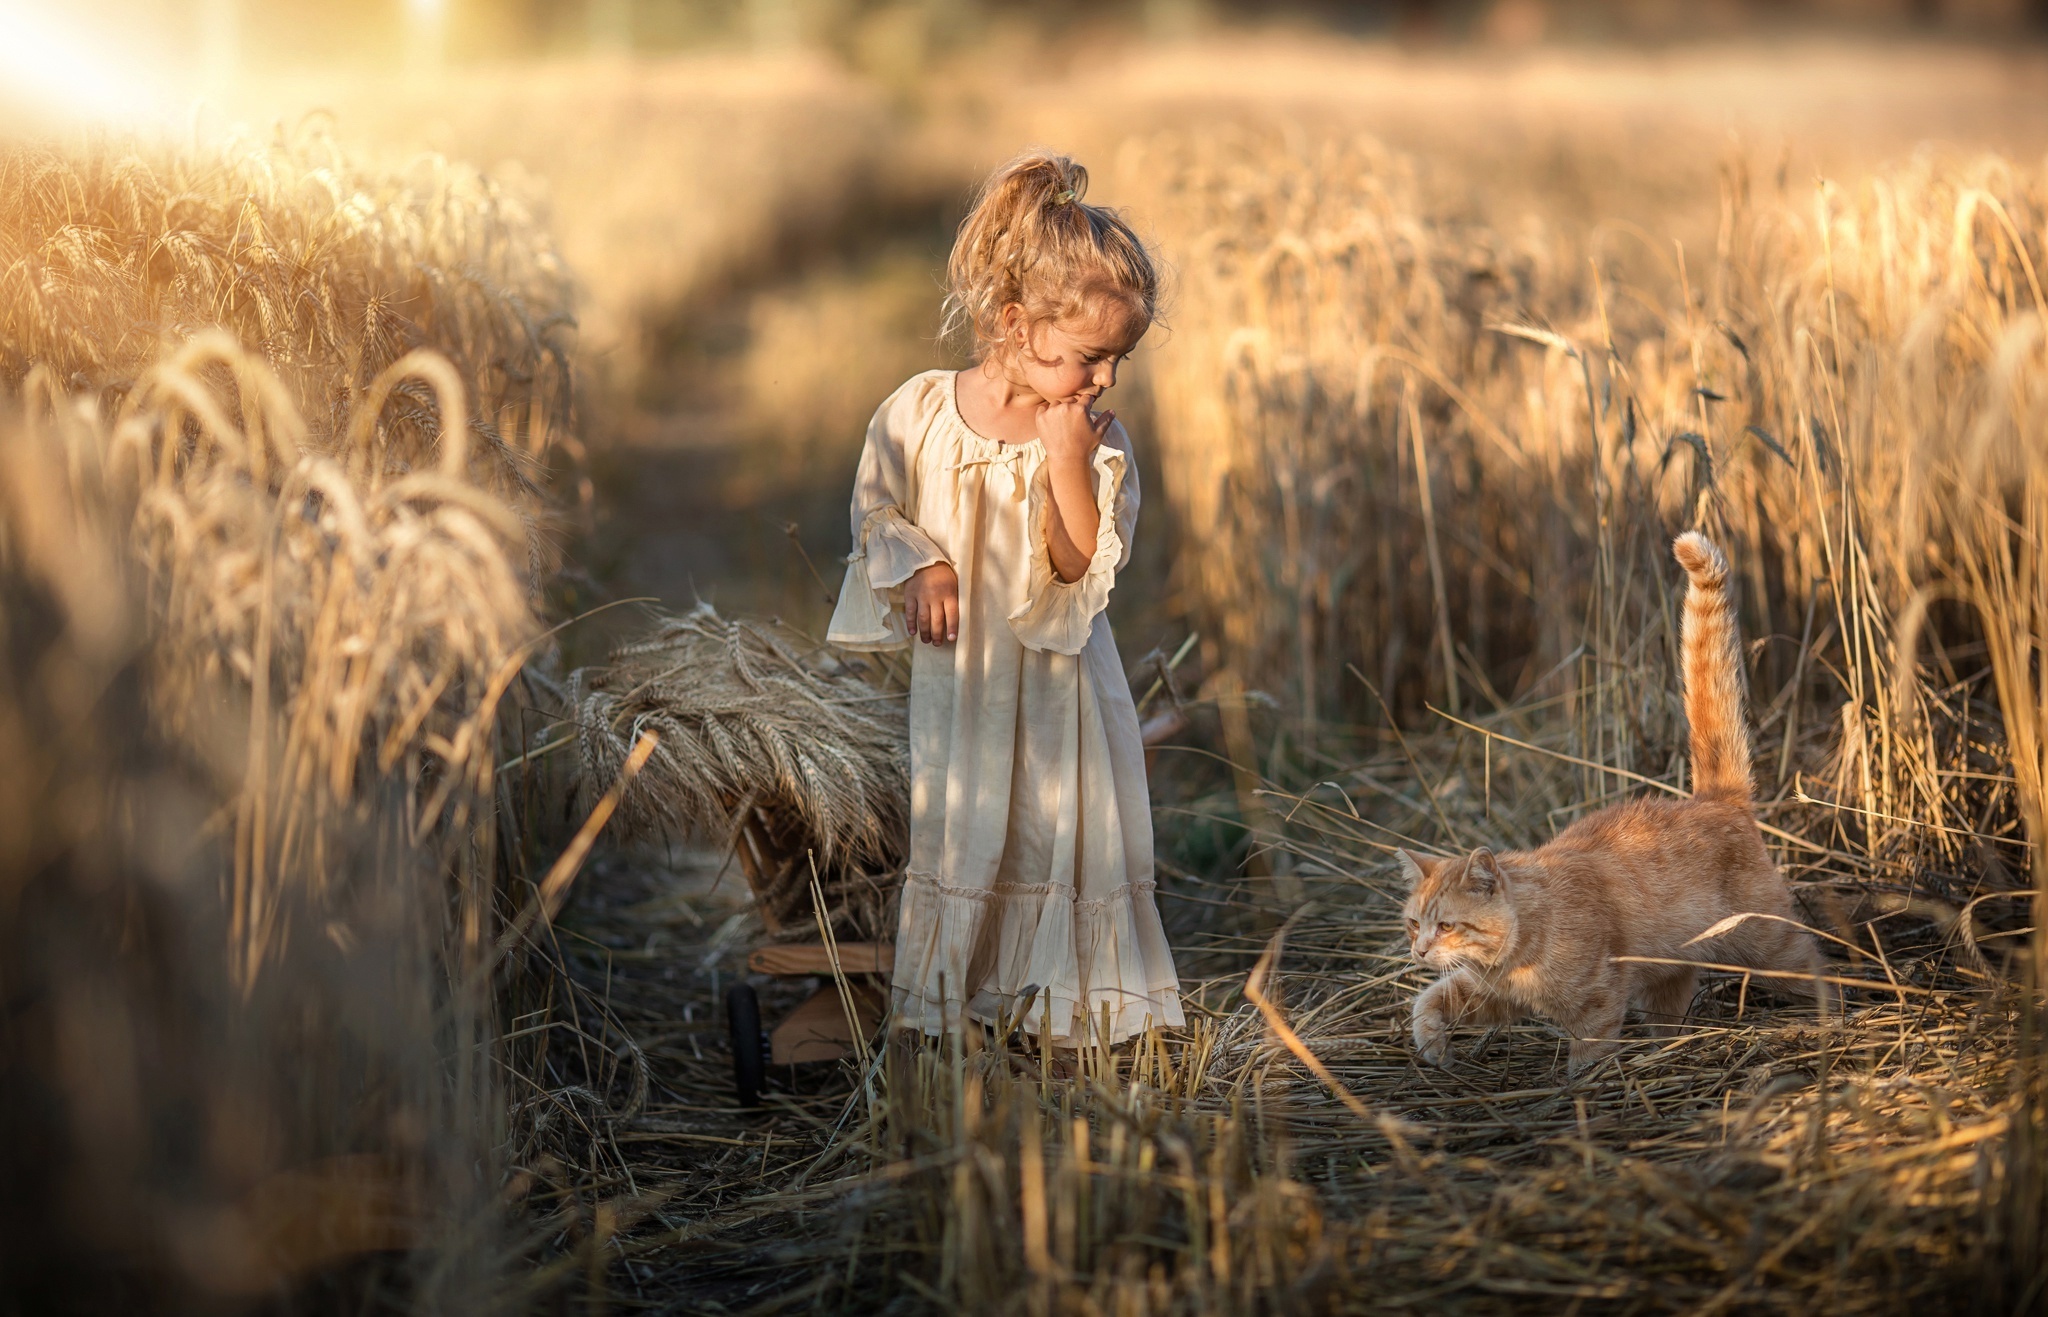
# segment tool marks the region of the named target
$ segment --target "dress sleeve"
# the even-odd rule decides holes
[[[920,428],[918,409],[921,393],[913,380],[883,403],[869,424],[850,505],[853,551],[846,560],[846,573],[827,635],[828,642],[852,650],[895,649],[909,644],[900,611],[900,586],[921,567],[949,560],[928,535],[911,520],[906,438]]]
[[[1113,424],[1094,454],[1098,525],[1095,549],[1087,569],[1076,581],[1064,582],[1053,569],[1046,535],[1053,506],[1049,474],[1042,463],[1032,477],[1029,493],[1029,521],[1033,550],[1027,600],[1008,616],[1014,633],[1027,649],[1077,655],[1090,638],[1095,619],[1104,611],[1117,575],[1128,561],[1140,500],[1137,472],[1131,459],[1129,437],[1119,422]]]

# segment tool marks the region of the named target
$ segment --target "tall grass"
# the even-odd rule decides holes
[[[310,128],[288,146],[244,144],[167,153],[113,140],[73,150],[22,144],[0,151],[0,187],[11,201],[0,227],[0,377],[18,389],[32,366],[44,367],[61,388],[121,398],[159,357],[201,331],[219,328],[265,363],[302,419],[307,444],[381,480],[435,461],[441,404],[430,380],[408,372],[379,382],[386,369],[416,347],[432,346],[457,368],[468,451],[461,471],[515,506],[537,512],[546,456],[569,420],[571,320],[566,272],[548,239],[517,201],[472,169],[429,160],[385,176],[356,170],[329,138]]]
[[[1144,133],[1119,155],[1102,191],[1141,217],[1179,272],[1170,335],[1147,350],[1144,458],[1184,538],[1173,597],[1212,647],[1197,724],[1219,729],[1236,780],[1163,810],[1165,849],[1220,816],[1248,835],[1162,892],[1202,1006],[1191,1035],[1067,1065],[973,1030],[860,1072],[836,1126],[789,1119],[782,1184],[638,1253],[683,1268],[777,1269],[788,1306],[882,1303],[998,1311],[1251,1312],[1406,1306],[1478,1311],[1596,1308],[1893,1311],[1964,1304],[1992,1276],[2009,1304],[2034,1301],[2042,1195],[2038,1028],[2029,1022],[2039,835],[2036,502],[2044,179],[2034,166],[1929,153],[1837,183],[1798,184],[1732,150],[1706,208],[1659,227],[1499,223],[1437,205],[1458,162],[1419,160],[1361,137],[1346,120],[1220,114],[1198,129]],[[1829,935],[1851,1010],[1832,1026],[1778,1007],[1758,979],[1717,979],[1683,1040],[1634,1039],[1621,1062],[1583,1086],[1559,1082],[1554,1033],[1532,1026],[1474,1039],[1448,1075],[1417,1067],[1402,1032],[1414,988],[1382,859],[1389,848],[1533,844],[1592,806],[1641,790],[1685,790],[1672,535],[1705,527],[1739,565],[1763,824],[1810,920]]]
[[[695,314],[734,284],[761,277],[794,252],[829,237],[850,210],[884,190],[903,164],[885,156],[890,116],[877,93],[823,59],[793,53],[777,60],[703,56],[641,61],[594,60],[448,71],[430,81],[377,78],[251,86],[244,99],[259,116],[318,116],[360,156],[403,162],[425,149],[486,169],[539,211],[578,285],[586,354],[580,364],[601,382],[611,421],[624,419],[636,389],[674,403],[674,390],[660,373],[676,338],[696,332]]]
[[[1659,283],[1623,283],[1598,264],[1572,277],[1549,251],[1417,215],[1399,158],[1326,141],[1292,151],[1270,139],[1155,139],[1140,158],[1170,249],[1182,258],[1186,321],[1153,370],[1162,473],[1189,524],[1217,527],[1222,547],[1183,566],[1189,599],[1242,682],[1283,692],[1304,723],[1378,721],[1391,709],[1487,710],[1534,694],[1566,700],[1576,756],[1636,773],[1666,774],[1676,748],[1671,596],[1661,561],[1671,534],[1697,524],[1727,541],[1744,577],[1744,629],[1758,640],[1751,682],[1766,743],[1763,791],[1797,811],[1795,778],[1844,808],[1824,831],[1880,856],[1957,871],[2034,791],[1981,752],[1987,675],[2006,683],[2012,660],[1973,664],[1988,630],[2031,627],[2019,561],[1998,599],[1991,576],[1954,552],[1994,499],[1983,482],[2022,491],[2029,461],[2007,436],[2032,432],[2034,277],[2043,239],[2037,177],[2003,162],[1912,162],[1856,188],[1756,195],[1739,159],[1728,170],[1718,250],[1702,258],[1676,248]],[[1900,622],[1928,642],[1919,661],[1896,646]],[[1979,599],[1976,621],[1942,600]],[[1995,708],[2025,706],[2001,683]]]
[[[494,1058],[501,915],[522,850],[500,854],[500,713],[539,632],[531,603],[547,559],[547,449],[568,418],[561,285],[544,240],[481,181],[453,170],[401,179],[362,175],[320,146],[160,156],[109,146],[69,155],[23,148],[0,158],[10,421],[6,501],[14,692],[4,721],[23,735],[54,718],[49,741],[23,749],[26,789],[8,800],[14,826],[52,839],[13,851],[5,880],[22,957],[11,961],[23,1108],[48,1211],[16,1263],[55,1299],[105,1290],[137,1310],[272,1294],[386,1296],[438,1309],[490,1307],[511,1245],[493,1201],[507,1106]],[[341,1269],[380,1252],[403,1264]]]
[[[791,724],[790,699],[860,697],[849,674],[738,625],[685,622],[567,691],[521,664],[546,644],[531,601],[550,564],[547,470],[568,432],[564,272],[527,214],[459,167],[366,175],[317,142],[212,155],[17,152],[0,160],[0,348],[12,409],[0,473],[1,710],[1,898],[11,901],[8,1076],[20,1179],[50,1211],[13,1210],[14,1271],[55,1294],[300,1295],[476,1308],[624,1278],[730,1276],[747,1304],[1127,1313],[1595,1307],[1884,1311],[1959,1302],[1990,1269],[2015,1305],[2039,1276],[2043,1184],[2034,859],[2044,841],[2039,686],[2044,177],[2009,160],[1926,157],[1814,190],[1730,153],[1717,199],[1640,228],[1582,222],[1599,200],[1659,183],[1517,174],[1512,195],[1559,193],[1542,223],[1444,200],[1491,183],[1475,160],[1420,158],[1357,133],[1355,114],[1210,114],[1204,128],[1160,130],[1162,99],[1102,181],[1158,237],[1180,275],[1170,335],[1148,353],[1141,459],[1185,535],[1169,602],[1208,640],[1196,728],[1218,731],[1235,779],[1162,772],[1165,891],[1198,1020],[1185,1035],[1063,1060],[969,1028],[928,1047],[896,1043],[830,1093],[799,1089],[769,1117],[725,1113],[724,1054],[692,1021],[698,974],[656,949],[647,907],[594,907],[523,977],[518,932],[546,933],[574,864],[538,878],[570,803],[546,769],[570,719],[604,780],[655,723],[662,736],[628,820],[676,829],[767,789],[882,868],[893,821],[788,746],[835,723]],[[1828,1027],[1774,1004],[1763,981],[1716,979],[1685,1038],[1633,1038],[1609,1068],[1567,1085],[1540,1025],[1473,1040],[1450,1073],[1420,1070],[1402,1035],[1414,978],[1380,861],[1389,847],[1531,843],[1605,799],[1684,784],[1669,537],[1695,524],[1723,539],[1740,569],[1764,825],[1850,988],[1848,1017]],[[876,104],[833,78],[788,102],[744,79],[686,116],[705,80],[673,69],[586,106],[597,73],[476,81],[447,142],[488,160],[554,128],[556,205],[612,344],[656,362],[669,310],[791,248],[790,214],[845,215],[879,160]],[[758,433],[811,437],[904,359],[865,343],[842,380],[823,357],[867,318],[856,291],[765,299],[747,367]],[[864,792],[901,784],[885,723],[848,704],[843,720]],[[754,917],[740,908],[706,939],[709,983]],[[639,368],[596,377],[669,406]],[[776,153],[777,135],[837,119],[800,152]],[[515,1287],[505,1277],[522,1246],[549,1259]],[[1237,843],[1199,857],[1187,839],[1219,828]]]

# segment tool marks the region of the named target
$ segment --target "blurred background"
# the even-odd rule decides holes
[[[612,931],[513,955],[538,887],[591,802],[558,772],[575,670],[650,624],[626,599],[824,627],[849,541],[845,504],[867,417],[907,375],[963,359],[938,337],[943,259],[972,190],[994,165],[1033,145],[1076,154],[1169,266],[1169,304],[1112,398],[1134,435],[1147,511],[1110,610],[1137,691],[1176,653],[1193,754],[1161,754],[1153,776],[1166,887],[1223,892],[1166,906],[1178,947],[1240,915],[1262,938],[1304,874],[1384,924],[1326,931],[1330,946],[1394,945],[1399,923],[1372,884],[1392,838],[1525,844],[1643,778],[1684,782],[1666,545],[1678,527],[1711,527],[1739,564],[1770,826],[1803,849],[1798,881],[1846,909],[1956,910],[2029,881],[2002,846],[2048,834],[2041,768],[2004,744],[2040,747],[2036,701],[1997,698],[2047,628],[2031,584],[1969,613],[1971,548],[2004,552],[2003,503],[1958,476],[1930,512],[1924,476],[1992,436],[2048,434],[2037,359],[2048,224],[2048,0],[1394,0],[1367,4],[913,0],[0,0],[0,403],[0,640],[0,888],[0,1117],[10,1126],[0,1312],[232,1309],[312,1275],[296,1311],[533,1309],[577,1282],[604,1293],[612,1239],[662,1202],[717,1201],[756,1128],[727,1113],[719,982],[755,928],[734,883],[597,860],[578,891]],[[93,460],[141,444],[188,502],[99,490]],[[318,499],[277,476],[265,432],[340,462]],[[1339,792],[1344,838],[1272,813],[1273,788]],[[652,1087],[684,1151],[618,1153]],[[1449,731],[1437,708],[1564,756],[1573,772]],[[377,385],[416,346],[453,359],[459,383]],[[436,483],[451,397],[479,441]],[[412,1253],[402,1285],[368,1264],[320,1289],[337,1261]],[[1976,1284],[1980,1230],[1927,1276]],[[1394,989],[1354,1031],[1400,1041]],[[1790,1194],[1752,1240],[1815,1218]],[[1946,1221],[1972,1222],[1943,1199],[1880,1189]],[[240,346],[185,347],[216,324]]]
[[[1385,0],[1380,3],[1277,4],[1199,0],[1018,4],[968,0],[394,0],[338,6],[303,0],[81,0],[63,5],[3,0],[4,121],[36,133],[92,121],[146,121],[173,135],[326,133],[383,167],[432,153],[481,167],[551,229],[577,287],[579,426],[588,483],[561,531],[573,543],[565,606],[636,594],[774,613],[816,627],[847,536],[840,507],[867,412],[903,376],[951,358],[936,341],[938,276],[952,228],[978,176],[1017,150],[1042,143],[1075,152],[1096,171],[1095,200],[1139,202],[1133,150],[1164,129],[1337,124],[1402,153],[1430,212],[1511,232],[1603,219],[1711,245],[1720,170],[1738,152],[1798,182],[1942,141],[2032,153],[2040,147],[2048,85],[2035,44],[2048,29],[2045,0]],[[1152,516],[1140,569],[1156,587],[1120,592],[1118,616],[1140,650],[1171,629],[1173,526]],[[1150,388],[1142,361],[1120,406],[1143,413]],[[1155,235],[1159,215],[1132,212]]]
[[[243,66],[383,64],[398,54],[423,62],[607,53],[664,54],[715,46],[760,50],[802,45],[833,49],[848,58],[879,57],[884,46],[908,40],[923,53],[972,43],[1000,25],[1117,28],[1136,38],[1185,37],[1204,28],[1274,22],[1360,36],[1523,42],[1545,39],[1665,39],[1821,28],[1995,34],[2041,24],[2045,10],[2038,0],[1498,0],[1374,0],[1268,3],[1251,0],[1105,0],[1099,3],[1020,4],[1003,0],[586,0],[582,3],[542,3],[537,0],[397,0],[341,6],[298,0],[258,5],[247,0],[84,0],[57,9],[95,33],[125,32],[133,53],[175,50],[211,77],[231,77]]]

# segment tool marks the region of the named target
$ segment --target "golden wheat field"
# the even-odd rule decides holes
[[[802,7],[754,5],[755,49],[722,29],[681,53],[542,54],[254,71],[178,122],[89,127],[0,99],[0,1156],[0,1312],[1253,1314],[1345,1312],[2026,1313],[2048,1309],[2048,868],[2048,51],[2019,41],[1730,33],[1661,44],[1485,44],[1520,15],[1403,40],[1171,5],[1065,22],[995,6],[819,5],[815,41],[758,36]],[[1110,606],[1140,714],[1179,730],[1148,753],[1164,912],[1191,1023],[1057,1059],[1025,1032],[974,1025],[922,1042],[880,1027],[876,948],[892,936],[910,817],[904,662],[823,645],[866,415],[907,374],[963,358],[936,334],[945,250],[976,180],[1032,143],[1074,151],[1170,266],[1168,308],[1116,390],[1149,492],[1138,548]],[[1466,1038],[1449,1068],[1419,1061],[1393,851],[1532,846],[1603,803],[1688,790],[1672,536],[1705,529],[1733,560],[1763,828],[1844,1003],[1823,1019],[1766,974],[1710,975],[1688,1022],[1568,1078],[1563,1032],[1534,1021]],[[735,987],[776,1022],[819,1009],[853,1035],[838,1057],[768,1064],[737,1101]]]

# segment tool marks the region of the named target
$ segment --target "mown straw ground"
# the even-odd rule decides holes
[[[1681,1038],[1634,1037],[1611,1064],[1567,1084],[1561,1035],[1537,1023],[1464,1039],[1449,1071],[1421,1066],[1407,1041],[1407,1003],[1425,979],[1406,958],[1390,873],[1357,838],[1362,833],[1435,831],[1429,780],[1395,745],[1333,777],[1376,784],[1358,810],[1275,795],[1292,861],[1306,904],[1277,899],[1273,880],[1180,878],[1162,899],[1199,1009],[1187,1033],[1067,1064],[973,1030],[931,1048],[886,1047],[872,1064],[788,1071],[760,1114],[733,1111],[718,988],[742,973],[752,915],[713,857],[680,875],[658,853],[610,860],[564,931],[563,953],[609,1096],[558,1122],[539,1173],[566,1195],[578,1164],[599,1168],[588,1204],[558,1211],[567,1239],[606,1195],[631,1228],[609,1283],[615,1301],[733,1310],[1219,1311],[1557,1310],[1907,1311],[1953,1310],[1996,1281],[2001,1214],[2013,1205],[2012,1128],[2026,1064],[2015,1007],[1981,967],[2012,965],[1995,936],[1978,951],[1931,919],[1866,907],[1843,921],[1859,947],[1834,949],[1850,1006],[1830,1024],[1761,980],[1721,975],[1698,1000],[1694,1027]],[[1553,775],[1547,754],[1496,746],[1495,819],[1528,813],[1528,783]],[[1485,801],[1439,790],[1433,798],[1459,827],[1484,824]],[[1227,812],[1235,797],[1222,781],[1191,813]],[[791,1006],[801,987],[772,984],[770,1006]],[[1413,747],[1428,756],[1454,747],[1426,734]]]

